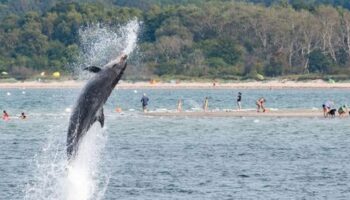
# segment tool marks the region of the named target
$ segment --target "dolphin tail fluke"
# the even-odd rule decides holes
[[[96,121],[99,121],[101,125],[102,128],[104,125],[104,115],[103,108],[101,108],[97,113],[96,117]]]

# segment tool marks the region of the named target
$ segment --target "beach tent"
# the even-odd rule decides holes
[[[260,74],[257,74],[256,77],[256,79],[260,80],[264,80],[264,76]]]
[[[335,82],[335,80],[331,79],[328,80],[329,83],[334,84]]]
[[[60,72],[55,72],[51,75],[55,78],[59,78],[60,76]]]
[[[4,71],[0,74],[4,75],[8,75],[8,73]]]

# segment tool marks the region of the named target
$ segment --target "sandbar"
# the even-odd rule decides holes
[[[169,112],[164,111],[160,112],[155,111],[151,112],[144,113],[144,115],[148,116],[165,117],[277,117],[286,118],[290,117],[299,118],[324,118],[323,113],[321,110],[317,110],[297,109],[287,109],[283,110],[278,110],[263,112],[258,112],[253,110],[245,111],[205,111],[207,112],[201,111],[197,111]]]

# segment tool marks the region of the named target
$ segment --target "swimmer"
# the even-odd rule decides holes
[[[9,116],[7,112],[4,110],[3,113],[2,119],[6,121],[10,120],[9,119]]]
[[[19,118],[23,120],[27,119],[27,117],[24,112],[22,112]]]
[[[260,98],[256,101],[257,109],[257,113],[258,111],[259,113],[261,108],[264,113],[266,110],[264,106],[264,103],[267,101],[262,97]]]

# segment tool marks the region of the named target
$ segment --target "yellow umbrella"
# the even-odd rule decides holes
[[[60,72],[55,72],[51,75],[55,78],[59,78],[60,76]]]

